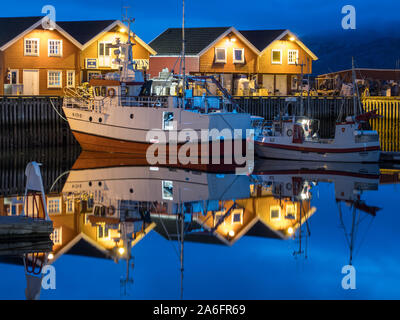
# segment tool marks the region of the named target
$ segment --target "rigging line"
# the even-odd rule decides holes
[[[55,111],[64,121],[68,122],[68,120],[62,115],[60,113],[54,105],[52,99],[53,98],[49,98],[49,100],[52,106]]]
[[[370,229],[372,225],[373,220],[374,222],[374,217],[372,217],[369,223],[366,231],[363,238],[361,240],[360,244],[355,253],[353,256],[354,257],[358,254],[362,246],[366,239]]]
[[[65,175],[70,173],[70,171],[67,171],[63,173],[57,177],[57,178],[52,185],[49,190],[50,193],[54,187],[59,180],[60,179]]]
[[[339,215],[341,226],[343,228],[345,236],[346,241],[348,246],[350,247],[349,238],[348,240],[347,234],[347,230],[344,223],[343,218],[342,212],[341,208],[340,203],[338,203]]]
[[[178,258],[179,258],[179,254],[172,241],[168,232],[166,228],[159,212],[157,213],[158,215],[160,220],[165,233],[166,233],[166,234],[168,238],[168,242],[170,243],[174,250]]]

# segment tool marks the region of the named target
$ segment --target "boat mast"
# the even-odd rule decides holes
[[[360,102],[359,96],[358,87],[356,83],[356,74],[355,70],[354,57],[352,57],[352,76],[354,92],[353,93],[353,104],[354,116],[357,116],[358,110],[358,106],[361,114],[361,107],[359,104],[359,100]]]
[[[182,65],[183,77],[182,96],[182,105],[183,109],[185,107],[186,93],[186,70],[185,51],[185,0],[182,0],[182,48]]]

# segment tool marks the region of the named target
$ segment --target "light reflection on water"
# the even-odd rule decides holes
[[[252,176],[237,176],[225,173],[193,171],[181,168],[150,167],[125,158],[82,154],[67,173],[60,175],[61,187],[47,194],[47,202],[54,228],[51,264],[55,266],[57,274],[57,290],[41,290],[40,299],[180,299],[215,299],[400,298],[397,243],[399,219],[395,202],[399,190],[400,170],[383,169],[371,164],[345,164],[263,160],[257,162]],[[26,280],[21,258],[1,255],[0,299],[25,299]],[[356,270],[357,290],[343,290],[341,286],[343,265],[352,264]],[[18,214],[22,202],[13,194],[2,197],[2,214]]]

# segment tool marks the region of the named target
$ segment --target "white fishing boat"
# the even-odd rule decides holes
[[[276,118],[269,127],[265,127],[255,140],[255,149],[256,153],[259,157],[281,159],[315,161],[352,162],[378,162],[380,158],[380,149],[379,136],[377,132],[373,130],[365,129],[369,120],[379,117],[375,111],[366,113],[362,113],[359,103],[354,94],[354,116],[350,116],[346,117],[345,121],[341,121],[342,116],[340,113],[335,129],[335,134],[333,139],[323,139],[318,136],[319,124],[319,120],[314,120],[304,116],[297,116],[281,115]],[[359,105],[360,112],[356,107]]]
[[[235,145],[233,141],[239,141],[242,148],[246,143],[246,129],[251,129],[251,118],[250,114],[226,111],[224,100],[234,102],[224,89],[225,96],[217,107],[209,107],[205,98],[201,106],[194,106],[189,95],[183,89],[183,97],[148,97],[142,95],[146,83],[142,71],[137,70],[132,59],[132,51],[133,45],[130,35],[127,43],[122,43],[118,40],[112,47],[118,57],[113,63],[120,65],[120,72],[107,74],[101,78],[91,79],[90,84],[92,96],[84,92],[66,88],[63,110],[73,134],[84,150],[125,153],[145,153],[150,145],[157,144],[165,147],[166,153],[179,152],[180,147],[188,142],[198,146],[198,154],[202,153],[212,142],[220,142],[218,153],[222,156],[227,149],[223,145],[230,144]],[[200,136],[203,129],[217,132],[205,137]],[[183,84],[187,83],[188,77],[183,69]],[[154,132],[148,136],[149,131]],[[221,134],[223,129],[225,134]]]
[[[361,119],[374,117],[374,113],[369,113],[355,117],[347,117],[345,122],[336,123],[335,136],[333,139],[321,139],[313,131],[313,127],[316,121],[305,117],[282,117],[280,120],[274,121],[270,128],[263,130],[263,134],[257,136],[255,140],[255,147],[256,153],[259,157],[281,159],[315,161],[352,162],[378,162],[380,157],[380,149],[379,136],[377,132],[372,130],[365,130],[361,129]]]

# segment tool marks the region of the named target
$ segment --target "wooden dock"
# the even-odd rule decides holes
[[[0,96],[0,148],[3,150],[11,150],[17,148],[26,148],[46,146],[46,147],[74,145],[76,142],[70,130],[67,122],[60,118],[56,111],[52,107],[50,100],[52,101],[58,112],[62,113],[62,104],[63,100],[61,97],[41,96],[28,97],[24,96]]]
[[[22,239],[26,241],[36,239],[49,239],[50,235],[53,231],[53,225],[52,221],[48,221],[39,219],[33,219],[28,217],[22,216],[0,216],[0,241],[18,241],[22,240]]]
[[[5,151],[10,150],[40,147],[61,147],[76,146],[77,143],[69,129],[68,123],[61,118],[53,108],[51,100],[58,112],[62,114],[62,97],[37,96],[33,97],[27,97],[21,96],[17,97],[3,96],[0,100],[0,149]],[[383,118],[371,121],[372,128],[380,133],[381,141],[381,148],[383,152],[400,153],[400,98],[380,97],[363,97],[362,103],[366,111],[376,109]],[[305,114],[321,121],[320,134],[322,138],[332,138],[335,130],[335,123],[342,109],[344,116],[353,115],[353,97],[312,96],[304,98],[297,97],[299,102],[290,104],[291,110],[296,110],[295,104],[299,104],[300,99],[303,99]],[[241,106],[241,111],[263,117],[267,120],[272,120],[286,103],[286,96],[271,96],[265,97],[253,96],[245,97],[234,97],[235,101]],[[232,106],[228,105],[228,110],[232,110]]]

